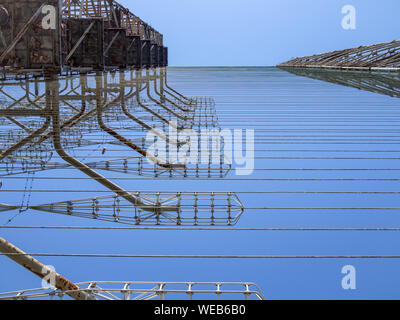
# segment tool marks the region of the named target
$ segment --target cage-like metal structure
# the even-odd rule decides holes
[[[315,68],[323,68],[349,70],[385,70],[396,71],[400,70],[400,41],[394,41],[390,42],[382,43],[342,50],[338,50],[326,53],[296,58],[278,65],[280,67],[292,67]]]
[[[137,225],[159,225],[202,226],[206,225],[219,226],[235,225],[238,221],[243,212],[244,208],[236,194],[232,193],[201,193],[197,192],[193,193],[183,192],[174,193],[168,192],[135,192],[134,195],[138,200],[138,204],[133,204],[118,196],[105,196],[32,206],[30,208],[35,210],[73,216],[119,223]]]

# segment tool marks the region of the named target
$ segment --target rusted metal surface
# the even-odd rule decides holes
[[[63,74],[71,72],[90,72],[108,69],[123,69],[128,67],[136,69],[165,66],[165,55],[167,51],[163,50],[162,56],[158,51],[163,47],[163,37],[160,33],[120,4],[112,0],[48,0],[44,2],[40,0],[24,0],[20,1],[4,0],[0,6],[0,65],[4,80],[9,75],[21,74],[27,76],[38,76],[48,74]]]
[[[104,47],[104,37],[103,33],[104,27],[104,23],[102,19],[98,18],[90,19],[73,18],[64,20],[67,31],[67,36],[66,43],[68,47],[67,50],[67,57],[63,58],[65,65],[75,67],[90,67],[94,70],[101,70],[104,65],[104,57],[103,53]],[[70,58],[68,56],[76,46],[76,48]],[[85,34],[86,30],[88,34]],[[78,42],[82,39],[80,43]]]
[[[64,0],[62,11],[63,17],[88,18],[100,17],[104,18],[106,28],[124,28],[129,36],[139,35],[142,40],[149,40],[159,45],[163,45],[163,36],[148,24],[135,15],[128,9],[124,7],[116,1],[112,0]]]
[[[164,47],[160,46],[158,46],[158,64],[160,67],[164,67],[167,66],[163,63],[165,63],[164,56]]]
[[[76,300],[94,300],[95,298],[80,288],[80,287],[49,268],[34,258],[15,246],[4,239],[0,237],[0,252],[4,254],[9,258],[33,273],[42,279],[49,278],[49,274],[51,274],[51,278],[55,282],[51,284],[56,288],[64,292],[72,298]]]
[[[361,46],[357,48],[336,51],[293,59],[277,66],[281,67],[325,68],[338,69],[361,70],[381,70],[396,71],[400,70],[400,41],[391,41],[393,42],[382,43],[365,46]]]
[[[53,8],[56,14],[60,7],[59,0],[47,0],[45,4],[43,1],[25,0],[20,1],[10,0],[2,0],[0,10],[1,37],[0,46],[0,65],[12,69],[41,69],[45,68],[47,72],[58,72],[60,68],[60,37],[59,14],[49,18],[56,20],[47,26],[48,19],[47,18]]]

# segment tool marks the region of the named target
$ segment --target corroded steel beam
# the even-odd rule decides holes
[[[163,37],[159,32],[114,0],[19,0],[2,0],[0,4],[0,68],[6,80],[8,74],[20,74],[40,76],[46,74],[63,74],[70,71],[84,72],[100,71],[107,69],[121,69],[129,67],[137,69],[164,66],[167,59],[165,55],[167,51],[163,51],[162,55],[157,52],[163,48]]]
[[[130,10],[113,0],[64,0],[62,6],[62,12],[63,18],[103,18],[107,28],[125,28],[128,36],[140,36],[142,40],[149,40],[158,44],[158,45],[162,45],[163,41],[163,36],[148,24],[135,15]]]

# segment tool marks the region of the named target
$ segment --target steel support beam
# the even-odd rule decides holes
[[[44,280],[51,272],[51,277],[54,281],[53,285],[58,289],[64,292],[72,298],[76,300],[96,300],[94,297],[84,291],[78,286],[57,273],[48,268],[48,267],[37,260],[12,244],[4,239],[0,237],[0,252],[2,253],[15,262],[22,266]]]

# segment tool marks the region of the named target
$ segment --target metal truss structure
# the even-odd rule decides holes
[[[76,169],[114,193],[110,196],[31,206],[26,208],[42,211],[114,222],[141,225],[235,225],[243,212],[243,206],[235,193],[184,193],[151,193],[129,192],[101,174],[96,170],[141,175],[156,178],[194,178],[223,177],[230,171],[230,165],[226,165],[223,156],[216,164],[210,156],[208,163],[195,165],[170,162],[148,151],[153,142],[145,138],[148,133],[153,131],[155,139],[165,142],[170,152],[173,145],[176,152],[185,147],[189,152],[192,144],[185,140],[179,140],[177,136],[181,130],[190,130],[199,134],[202,129],[217,129],[218,124],[214,105],[204,98],[196,98],[186,101],[171,94],[167,96],[167,84],[164,72],[129,72],[104,72],[93,75],[84,74],[77,76],[44,80],[25,80],[17,82],[9,82],[0,90],[6,98],[0,111],[5,130],[0,134],[3,138],[0,156],[0,175],[5,176],[51,170]],[[134,156],[113,157],[107,158],[105,146],[114,146],[133,152]],[[87,154],[85,150],[104,148],[103,153],[98,155],[98,160],[85,161]],[[4,210],[12,210],[15,206],[2,206]],[[200,136],[193,142],[200,145]],[[140,97],[144,92],[147,99]]]
[[[64,19],[73,18],[85,19],[98,18],[104,19],[104,23],[107,28],[122,28],[126,30],[127,36],[139,36],[141,40],[148,40],[162,46],[163,42],[163,37],[160,33],[138,17],[132,13],[129,9],[124,7],[115,1],[111,0],[64,0],[62,4],[62,16]]]
[[[54,289],[34,289],[3,293],[0,293],[0,300],[22,300],[49,299],[53,300],[58,299],[71,299],[67,294],[82,292],[98,300],[173,300],[177,299],[182,300],[192,300],[196,299],[209,300],[266,300],[257,285],[253,283],[247,283],[185,282],[113,282],[94,281],[75,284],[83,289],[65,291]]]
[[[4,166],[0,167],[0,176],[26,172],[66,168],[73,164],[55,160],[54,137],[56,133],[60,141],[60,149],[79,152],[79,148],[88,147],[95,149],[99,144],[124,147],[135,152],[138,156],[127,156],[116,159],[103,157],[98,161],[85,162],[85,166],[95,169],[147,176],[156,178],[165,177],[195,178],[208,177],[224,177],[231,170],[222,157],[217,165],[211,161],[207,164],[184,165],[163,163],[146,151],[153,142],[146,141],[146,135],[150,132],[154,132],[154,136],[168,144],[175,145],[178,150],[189,143],[185,141],[178,141],[177,135],[179,131],[189,129],[198,134],[204,129],[218,129],[218,120],[214,105],[211,100],[203,98],[194,98],[188,101],[177,97],[168,89],[164,70],[151,74],[147,71],[144,77],[141,71],[110,73],[100,73],[96,75],[82,75],[50,80],[26,80],[15,82],[4,82],[0,92],[4,97],[0,111],[0,116],[3,124],[0,133],[2,140],[0,159],[3,159]],[[54,132],[49,124],[58,121],[59,130]],[[47,104],[52,101],[56,103],[57,111]],[[168,132],[173,125],[174,132]],[[147,99],[141,98],[144,93]],[[153,165],[147,160],[153,160]]]
[[[278,67],[291,67],[314,68],[322,68],[348,70],[378,70],[396,71],[400,70],[400,41],[391,41],[393,42],[382,43],[359,47],[350,49],[333,51],[328,53],[318,54],[310,56],[296,58],[278,65]]]
[[[297,75],[315,79],[351,87],[367,91],[399,98],[400,96],[400,78],[398,73],[390,72],[391,73],[357,71],[331,70],[312,68],[291,68],[285,67],[281,69]]]

